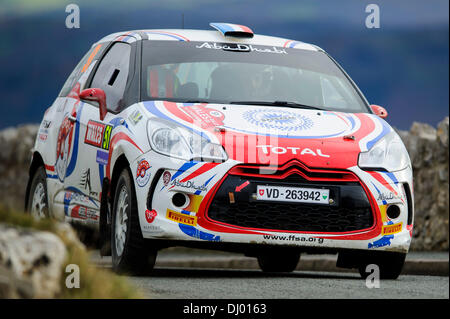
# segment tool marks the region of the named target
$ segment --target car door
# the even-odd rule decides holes
[[[87,87],[103,89],[106,96],[107,113],[104,119],[101,119],[98,105],[93,102],[81,101],[80,109],[78,115],[81,129],[77,133],[79,141],[79,149],[80,153],[75,170],[75,173],[65,180],[66,192],[76,199],[70,207],[71,212],[69,217],[89,223],[96,223],[99,219],[101,192],[105,170],[109,157],[109,150],[113,130],[116,124],[114,119],[123,106],[123,97],[128,78],[131,50],[130,44],[119,42],[114,42],[100,61],[93,74],[91,82]]]
[[[48,153],[43,156],[49,159],[46,164],[47,173],[49,198],[52,203],[52,215],[59,218],[68,214],[68,207],[65,206],[65,201],[69,196],[65,191],[66,178],[70,178],[78,158],[78,142],[77,133],[80,129],[79,125],[78,116],[81,105],[79,98],[80,89],[84,86],[99,56],[106,45],[104,44],[99,44],[88,51],[75,68],[65,83],[55,103],[49,135],[49,144]]]

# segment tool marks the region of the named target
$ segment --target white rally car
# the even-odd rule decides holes
[[[37,136],[29,172],[30,178],[27,188],[26,207],[36,217],[51,217],[99,228],[102,244],[101,255],[111,254],[114,270],[142,273],[152,269],[158,249],[177,245],[240,252],[257,258],[262,271],[294,271],[301,253],[338,253],[338,266],[358,269],[364,278],[367,264],[378,264],[382,278],[398,278],[411,242],[413,222],[413,187],[411,163],[407,152],[397,133],[385,121],[386,111],[381,107],[369,104],[355,84],[336,62],[322,49],[314,45],[276,37],[256,35],[246,26],[212,22],[213,30],[141,30],[112,34],[95,43],[72,72],[54,103],[46,111]]]

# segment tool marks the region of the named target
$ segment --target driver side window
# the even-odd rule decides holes
[[[93,88],[99,88],[105,91],[107,108],[109,111],[116,112],[120,111],[125,105],[122,104],[122,101],[128,77],[131,50],[131,46],[129,44],[117,42],[112,46],[101,61],[99,66],[92,80],[90,87]]]

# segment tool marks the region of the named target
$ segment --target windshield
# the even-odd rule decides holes
[[[230,104],[235,103],[243,104],[260,103],[301,107],[310,107],[347,112],[367,112],[366,104],[340,68],[323,52],[268,46],[206,42],[148,41],[143,41],[141,100],[167,100],[181,102],[197,102]]]

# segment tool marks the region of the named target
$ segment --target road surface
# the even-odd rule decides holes
[[[210,252],[200,253],[194,258],[198,262],[182,267],[172,267],[180,260],[188,260],[197,250],[184,251],[180,250],[170,251],[160,252],[155,268],[151,275],[146,277],[139,277],[127,276],[128,280],[141,290],[146,297],[154,299],[250,299],[301,299],[312,298],[316,299],[327,298],[354,299],[410,299],[421,298],[426,299],[449,298],[449,276],[402,275],[396,280],[380,280],[380,288],[368,288],[357,272],[317,271],[298,270],[292,273],[282,274],[266,274],[257,269],[224,269],[214,268],[215,263],[210,260],[217,260],[221,262],[225,259],[230,258],[238,261],[243,265],[255,266],[253,258],[248,258],[248,262],[243,262],[240,255],[218,252]],[[418,253],[410,255],[421,260],[438,261],[447,258],[448,265],[448,255],[428,253],[422,255]],[[110,257],[98,258],[93,253],[93,262],[99,266],[109,268],[111,264]],[[322,257],[328,259],[335,264],[334,256]]]

